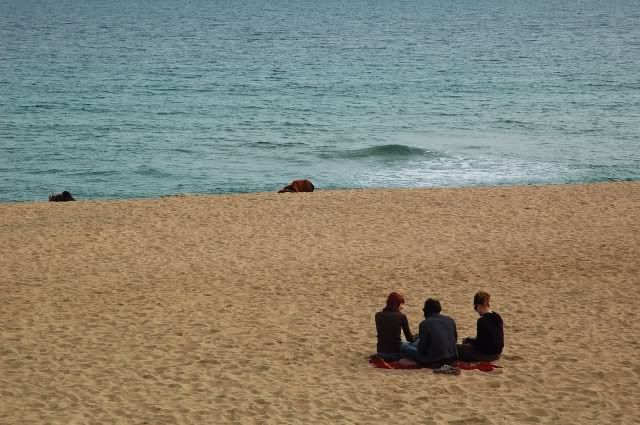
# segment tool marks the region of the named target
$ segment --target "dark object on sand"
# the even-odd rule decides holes
[[[293,192],[314,192],[314,186],[311,181],[305,179],[303,180],[295,180],[290,184],[286,186],[282,189],[278,191],[278,193]]]
[[[58,202],[75,201],[75,200],[71,194],[67,191],[63,191],[62,193],[50,195],[48,198],[49,202]]]

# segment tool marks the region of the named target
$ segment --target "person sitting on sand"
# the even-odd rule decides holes
[[[441,305],[439,301],[435,299],[430,298],[425,301],[423,310],[425,318],[419,325],[419,334],[416,342],[412,343],[403,343],[400,350],[403,355],[427,366],[437,368],[443,365],[452,362],[457,356],[456,344],[457,338],[457,332],[456,323],[451,317],[441,314]]]
[[[480,291],[474,295],[474,310],[481,316],[477,321],[477,334],[475,338],[471,337],[465,338],[462,344],[457,347],[460,360],[470,362],[487,362],[499,359],[504,345],[503,322],[501,316],[497,313],[492,311],[490,305],[490,294],[484,291]]]
[[[386,307],[381,311],[376,313],[375,319],[377,334],[377,355],[385,360],[394,361],[403,357],[400,353],[401,339],[401,330],[403,331],[407,341],[413,342],[414,338],[411,332],[406,315],[401,312],[405,304],[405,300],[404,296],[396,292],[389,293],[386,303]]]
[[[75,201],[75,200],[71,194],[67,191],[63,191],[62,193],[50,195],[48,198],[49,202],[58,202]]]

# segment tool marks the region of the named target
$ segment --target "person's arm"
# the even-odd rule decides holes
[[[402,323],[402,327],[405,337],[408,342],[413,342],[414,338],[410,330],[409,324],[406,315],[403,315]]]
[[[477,329],[476,336],[477,337],[473,338],[472,337],[468,338],[468,343],[477,348],[479,344],[479,341],[484,330],[483,328],[484,326],[484,321],[480,317],[477,321]]]
[[[427,353],[430,341],[430,334],[425,322],[426,321],[422,321],[419,326],[419,330],[418,353]]]

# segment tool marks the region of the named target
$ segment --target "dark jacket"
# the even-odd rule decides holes
[[[377,334],[377,353],[396,353],[400,352],[401,340],[401,328],[404,333],[405,337],[409,342],[413,342],[414,338],[411,333],[406,315],[396,310],[385,309],[375,314],[375,319]]]
[[[495,312],[491,312],[485,314],[478,319],[477,324],[477,337],[469,341],[477,350],[483,353],[492,355],[501,353],[504,346],[503,321],[500,315]]]
[[[420,361],[426,363],[436,362],[457,357],[457,331],[455,322],[451,317],[438,313],[428,315],[420,324],[419,329],[418,352]]]

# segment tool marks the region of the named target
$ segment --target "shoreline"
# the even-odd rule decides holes
[[[550,183],[534,183],[512,184],[488,185],[450,186],[416,187],[371,187],[337,188],[316,188],[315,192],[332,192],[355,191],[378,191],[427,190],[486,189],[507,188],[530,187],[540,187],[600,185],[626,183],[635,183],[640,182],[640,180],[628,179],[621,179],[617,180],[611,180],[591,182],[572,182]],[[213,193],[181,193],[167,194],[155,196],[147,196],[124,198],[79,198],[74,202],[108,202],[131,201],[139,201],[179,197],[183,198],[196,197],[217,197],[251,195],[259,195],[277,193],[278,187],[272,191],[266,192],[235,192]],[[42,200],[28,200],[20,201],[10,200],[4,201],[0,200],[0,205],[25,204],[31,204],[45,202],[49,201],[43,198]]]
[[[637,336],[640,332],[638,277],[640,273],[640,182],[449,188],[321,190],[297,194],[257,193],[70,202],[56,208],[47,202],[0,204],[0,298],[4,307],[0,312],[0,422],[13,424],[90,422],[103,423],[380,423],[384,422],[509,424],[516,423],[639,423],[640,416],[634,396],[640,374]],[[492,294],[492,306],[505,320],[505,349],[495,372],[465,371],[458,377],[436,375],[427,370],[376,370],[366,363],[376,344],[374,317],[391,290],[406,294],[406,312],[412,331],[417,331],[426,297],[440,298],[444,313],[456,319],[459,339],[474,334],[477,316],[471,306],[473,294],[481,288]]]

